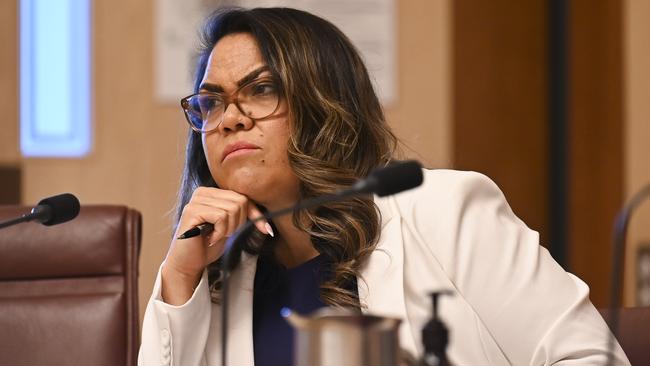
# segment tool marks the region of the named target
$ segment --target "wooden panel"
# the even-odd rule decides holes
[[[18,144],[18,61],[19,57],[18,50],[18,13],[18,0],[4,0],[0,2],[0,45],[2,45],[2,52],[0,52],[0,109],[1,113],[0,120],[0,163],[10,164],[11,165],[18,162],[20,158]]]
[[[542,244],[546,238],[547,226],[548,155],[547,106],[547,16],[546,1],[540,0],[529,1],[505,0],[488,1],[474,0],[460,0],[454,2],[453,17],[453,119],[454,123],[453,152],[455,168],[481,171],[494,179],[504,192],[515,212],[532,228],[541,232]]]
[[[19,165],[0,165],[0,205],[15,205],[20,203],[21,195],[21,171]]]
[[[571,2],[569,13],[570,20],[569,103],[569,142],[570,146],[569,169],[569,258],[571,271],[583,279],[591,287],[591,298],[596,306],[605,306],[608,298],[612,227],[615,215],[622,203],[623,187],[623,106],[622,57],[622,2],[615,0],[592,1],[580,0]]]
[[[624,192],[628,198],[646,184],[650,184],[650,140],[650,72],[650,48],[647,43],[650,38],[650,1],[644,0],[629,0],[625,2],[624,17],[625,21],[623,33],[625,38],[624,49],[624,75],[625,117],[624,153],[625,167]],[[636,288],[636,283],[635,279],[637,271],[636,261],[637,251],[641,244],[650,242],[650,202],[646,201],[634,215],[631,222],[628,240],[628,248],[626,260],[625,304],[630,307],[634,304]]]

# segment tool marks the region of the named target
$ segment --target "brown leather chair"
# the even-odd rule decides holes
[[[617,336],[619,343],[625,352],[632,365],[648,365],[650,362],[650,307],[632,307],[630,308],[621,308],[619,315],[618,335]],[[609,309],[598,309],[605,320],[609,318]]]
[[[25,223],[0,230],[0,365],[24,366],[47,365],[135,365],[139,343],[138,291],[137,286],[139,249],[141,238],[141,214],[135,210],[119,206],[82,206],[79,217],[69,222],[49,227],[36,223]],[[28,207],[0,206],[0,222],[30,211]]]

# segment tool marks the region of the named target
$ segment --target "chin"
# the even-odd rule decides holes
[[[268,208],[279,206],[284,206],[292,204],[297,200],[299,193],[299,183],[297,178],[290,170],[286,171],[277,168],[267,168],[256,166],[242,165],[235,170],[221,171],[225,174],[215,177],[218,186],[222,189],[231,190],[244,195],[253,201]]]
[[[259,191],[264,191],[267,179],[264,179],[265,174],[264,174],[254,169],[243,167],[230,172],[223,172],[228,175],[221,175],[214,177],[217,184],[221,189],[230,190],[245,195],[254,201]]]
[[[255,187],[255,182],[259,180],[257,176],[249,173],[243,173],[238,170],[238,171],[232,173],[225,177],[220,177],[216,179],[218,186],[223,189],[230,190],[243,194],[247,195],[246,192],[250,192]]]

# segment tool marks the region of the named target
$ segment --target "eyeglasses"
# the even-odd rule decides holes
[[[181,106],[188,122],[194,131],[205,133],[214,130],[222,123],[226,109],[231,103],[235,104],[239,111],[247,117],[255,120],[259,120],[274,114],[279,105],[279,91],[276,83],[270,78],[261,78],[242,86],[230,95],[212,92],[200,92],[181,99]]]

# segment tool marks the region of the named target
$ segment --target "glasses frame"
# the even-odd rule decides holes
[[[181,107],[184,113],[187,122],[192,130],[201,133],[207,133],[216,130],[223,122],[225,112],[230,105],[234,104],[241,114],[254,121],[260,121],[274,115],[278,109],[282,98],[282,94],[277,82],[274,77],[268,77],[264,76],[255,79],[238,87],[238,88],[231,93],[223,93],[207,91],[201,91],[185,97],[180,100]],[[260,83],[266,81],[271,81],[276,88],[278,96],[276,105],[272,112],[265,116],[256,118],[250,117],[242,108],[239,102],[239,94],[241,90],[254,84]],[[212,95],[222,97],[224,104],[224,113],[221,117],[221,119],[215,127],[208,130],[202,130],[198,128],[192,123],[189,108],[190,103],[189,102],[190,99],[200,95]]]

